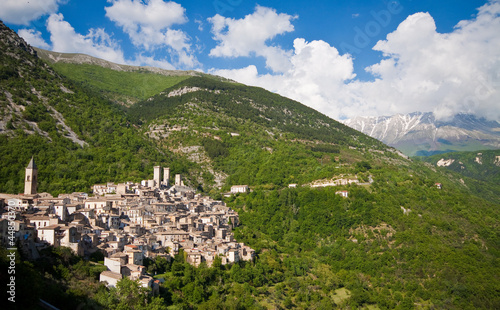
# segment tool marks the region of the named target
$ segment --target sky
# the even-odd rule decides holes
[[[277,1],[220,0],[188,1],[136,0],[79,1],[75,0],[2,0],[0,19],[33,46],[59,52],[87,54],[117,63],[180,70],[196,70],[229,78],[248,85],[258,86],[296,100],[338,120],[361,116],[387,116],[399,113],[434,112],[438,119],[447,119],[458,113],[469,113],[500,122],[500,0],[329,0],[307,1],[299,0]]]

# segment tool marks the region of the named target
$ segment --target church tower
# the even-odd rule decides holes
[[[33,195],[37,193],[37,174],[38,170],[33,157],[32,157],[27,167],[26,166],[25,181],[25,187],[24,194],[27,195]]]

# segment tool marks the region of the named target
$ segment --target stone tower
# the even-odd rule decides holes
[[[182,175],[180,174],[176,174],[175,177],[175,184],[176,186],[180,186],[184,185],[182,183]]]
[[[38,170],[33,157],[32,157],[27,167],[26,166],[25,181],[25,187],[24,194],[27,195],[33,195],[37,193],[37,174]]]
[[[164,168],[163,177],[163,183],[165,186],[169,186],[170,172],[170,168],[166,167]]]
[[[161,177],[161,167],[159,166],[154,166],[154,177],[155,185],[156,187],[160,187]]]

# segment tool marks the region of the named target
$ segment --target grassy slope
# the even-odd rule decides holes
[[[95,65],[83,64],[62,63],[54,63],[52,67],[59,73],[77,82],[79,82],[101,92],[107,97],[116,102],[125,102],[129,101],[131,103],[146,99],[160,92],[166,88],[172,86],[189,77],[188,75],[184,76],[167,76],[146,71],[136,71],[130,72],[113,70]]]

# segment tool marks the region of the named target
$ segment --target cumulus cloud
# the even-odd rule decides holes
[[[377,43],[373,49],[383,53],[386,59],[366,69],[378,78],[373,82],[359,85],[365,98],[372,98],[371,104],[389,112],[411,112],[416,109],[435,112],[439,118],[448,118],[459,112],[472,113],[498,120],[500,116],[499,106],[500,96],[498,89],[500,81],[500,37],[497,32],[500,27],[500,2],[492,2],[480,8],[476,18],[458,23],[453,32],[444,34],[437,33],[434,19],[427,13],[419,13],[409,16],[394,32],[389,34],[386,39]]]
[[[146,56],[142,54],[137,54],[134,61],[129,62],[129,65],[140,66],[148,66],[152,67],[165,69],[170,70],[175,70],[175,67],[166,59],[156,59],[153,57]]]
[[[99,28],[95,29],[90,29],[87,35],[83,35],[76,32],[74,28],[69,23],[65,21],[62,14],[52,14],[47,21],[47,29],[49,32],[52,45],[52,50],[59,52],[72,53],[83,53],[117,63],[125,64],[123,52],[119,46],[104,30]]]
[[[290,66],[288,59],[291,55],[290,52],[285,51],[279,47],[267,45],[267,42],[277,36],[295,30],[291,21],[298,17],[282,13],[278,14],[274,9],[257,6],[254,13],[248,15],[241,19],[226,18],[218,14],[208,19],[212,26],[211,30],[214,40],[218,41],[218,45],[210,51],[210,56],[217,57],[232,57],[249,56],[253,54],[266,58],[266,66],[275,72],[285,72]]]
[[[7,23],[22,25],[28,25],[31,21],[36,20],[42,16],[54,13],[58,11],[58,5],[66,1],[62,0],[2,0],[2,8],[0,11],[0,19]]]
[[[301,102],[333,117],[337,117],[341,115],[336,107],[341,106],[342,102],[337,100],[341,93],[345,93],[345,83],[356,77],[353,71],[353,61],[350,55],[340,55],[336,48],[323,41],[316,41],[308,42],[303,39],[299,38],[294,40],[294,51],[289,59],[290,67],[285,73],[259,75],[257,68],[253,65],[239,70],[212,70],[211,73],[252,85],[260,86]]]
[[[186,33],[181,30],[172,29],[173,25],[186,23],[185,9],[179,4],[174,2],[165,2],[162,0],[111,0],[112,5],[105,8],[107,17],[126,32],[135,46],[144,48],[148,51],[152,51],[166,46],[172,58],[178,65],[191,68],[199,64],[191,50],[190,38]]]
[[[500,91],[500,37],[497,32],[500,27],[500,1],[493,1],[478,9],[477,17],[458,23],[452,32],[443,34],[437,32],[434,20],[429,13],[417,13],[410,16],[383,40],[377,42],[373,49],[382,53],[385,58],[365,69],[376,77],[373,82],[357,81],[353,72],[353,58],[348,54],[340,55],[336,48],[323,41],[307,42],[303,39],[295,39],[294,50],[280,56],[290,65],[280,73],[260,74],[255,66],[234,70],[210,70],[214,73],[245,83],[263,87],[299,101],[334,118],[339,119],[362,115],[388,115],[418,111],[433,111],[441,120],[458,113],[471,113],[495,120],[500,120]],[[218,56],[251,55],[252,49],[228,35],[229,31],[216,38],[221,42],[212,54]],[[216,34],[221,33],[227,22],[219,17],[213,21]],[[271,31],[271,35],[249,40],[266,47],[265,42],[274,36]]]
[[[42,37],[41,31],[37,31],[33,29],[21,29],[18,31],[18,35],[24,39],[30,45],[44,49],[49,49],[50,45],[47,43],[45,41]]]

